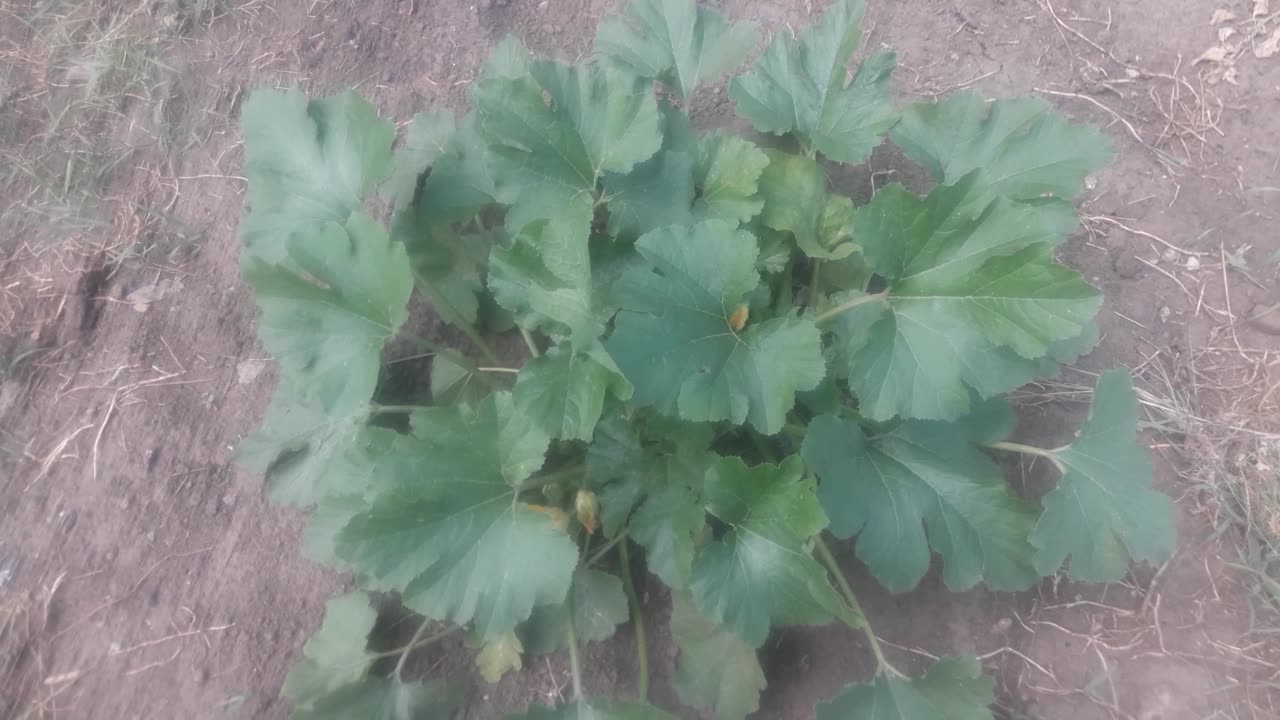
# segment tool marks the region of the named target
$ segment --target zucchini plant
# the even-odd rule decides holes
[[[515,39],[501,42],[470,87],[471,111],[459,119],[441,109],[416,115],[396,146],[396,127],[352,91],[313,100],[296,91],[253,93],[242,114],[250,206],[242,224],[242,274],[261,308],[260,341],[278,361],[280,381],[261,428],[240,445],[239,461],[264,474],[271,499],[310,510],[304,541],[307,556],[351,572],[359,591],[333,600],[283,688],[301,718],[445,718],[458,697],[444,681],[410,682],[400,676],[412,651],[457,629],[477,644],[480,672],[491,681],[535,654],[568,649],[573,699],[560,707],[531,706],[522,718],[668,718],[647,701],[647,649],[634,576],[647,571],[670,590],[678,697],[722,719],[753,713],[766,680],[757,655],[771,633],[786,625],[839,623],[864,634],[876,669],[830,698],[816,698],[816,718],[989,719],[994,687],[975,658],[944,658],[915,676],[891,663],[829,547],[848,542],[871,576],[893,593],[912,590],[936,558],[947,587],[1022,590],[1058,572],[1083,581],[1119,580],[1133,561],[1162,561],[1174,546],[1171,500],[1150,488],[1151,465],[1135,438],[1137,402],[1126,372],[1101,375],[1089,416],[1070,445],[1048,449],[1009,441],[1014,413],[1002,394],[1056,370],[1094,346],[1101,294],[1053,255],[1078,222],[1072,200],[1112,151],[1097,129],[1068,123],[1037,98],[985,101],[968,91],[898,109],[889,94],[893,53],[870,53],[851,75],[845,68],[859,40],[862,0],[837,0],[813,28],[776,34],[747,71],[728,82],[729,97],[758,135],[694,130],[686,110],[702,88],[740,66],[757,43],[757,29],[685,0],[635,0],[600,24],[591,56],[574,65],[534,58]],[[886,137],[937,182],[924,197],[893,183],[859,206],[830,186],[831,165],[864,163]],[[579,645],[605,639],[629,619],[635,625],[637,696],[599,699],[583,684]],[[369,593],[392,593],[423,622],[407,646],[382,650],[369,641],[376,616]],[[1037,500],[1012,492],[998,462],[1009,452],[1043,457],[1061,474],[1055,488]],[[385,383],[384,348],[395,337],[432,356],[416,394]],[[406,331],[407,303],[419,292],[458,341],[456,347]]]

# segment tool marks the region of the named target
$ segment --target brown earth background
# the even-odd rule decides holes
[[[255,340],[256,311],[238,276],[236,227],[243,208],[242,148],[235,122],[248,90],[289,85],[320,93],[355,86],[398,122],[427,107],[466,108],[468,83],[495,42],[514,33],[536,51],[572,60],[587,52],[597,19],[615,9],[615,0],[228,0],[0,0],[0,716],[16,718],[277,718],[289,711],[277,689],[343,578],[306,562],[299,553],[300,516],[265,504],[259,479],[230,464],[232,447],[257,424],[273,386],[275,373]],[[1060,255],[1106,293],[1100,347],[1058,379],[1017,392],[1020,437],[1061,445],[1083,416],[1095,371],[1131,367],[1146,411],[1143,436],[1156,460],[1158,488],[1177,499],[1181,545],[1172,560],[1107,588],[1047,580],[1032,591],[948,593],[934,573],[914,592],[894,597],[876,589],[846,549],[841,555],[896,663],[919,670],[938,654],[976,654],[998,679],[1000,717],[1046,720],[1280,718],[1280,562],[1280,320],[1277,266],[1280,256],[1280,7],[1262,0],[870,0],[861,49],[891,48],[899,54],[894,93],[902,104],[968,86],[992,97],[1040,94],[1073,119],[1105,126],[1118,147],[1117,162],[1088,181],[1082,226]],[[830,626],[777,631],[762,652],[769,683],[757,718],[809,719],[812,706],[872,669],[862,636]],[[493,686],[480,679],[462,639],[450,639],[413,658],[414,675],[455,678],[466,690],[463,718],[483,718],[564,695],[569,673],[563,654],[534,659]],[[603,697],[634,691],[633,635],[625,625],[613,639],[584,648],[587,689]],[[670,604],[656,582],[641,590],[650,629],[655,703],[682,714],[670,683],[676,652],[665,629]],[[716,6],[771,33],[810,24],[825,10],[822,0],[725,0]],[[886,181],[921,177],[896,152],[881,147],[868,167],[832,170],[832,183],[861,202]],[[745,130],[721,85],[701,95],[692,109],[697,125]],[[1048,477],[1042,464],[1012,463],[1014,485],[1034,493]]]

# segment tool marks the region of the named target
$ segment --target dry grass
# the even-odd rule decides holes
[[[213,11],[209,0],[138,0],[126,4],[105,0],[0,0],[0,279],[0,335],[23,336],[39,326],[30,322],[14,327],[39,300],[45,303],[59,291],[50,279],[66,270],[114,268],[133,258],[162,252],[172,256],[191,246],[191,234],[168,214],[175,196],[161,179],[172,176],[172,157],[199,142],[194,120],[200,99],[189,76],[170,60],[185,34]],[[0,349],[12,353],[30,349],[24,347]]]
[[[1162,350],[1148,356],[1135,370],[1138,397],[1146,415],[1143,427],[1157,434],[1153,447],[1185,481],[1178,502],[1184,512],[1199,518],[1207,536],[1182,538],[1182,549],[1147,582],[1119,582],[1120,597],[1138,598],[1141,602],[1129,608],[1078,600],[1064,605],[1052,599],[1017,621],[1029,637],[1042,632],[1064,633],[1084,644],[1099,661],[1103,683],[1089,687],[1072,687],[1030,671],[1018,673],[1018,686],[1040,694],[1085,696],[1115,718],[1129,718],[1112,694],[1107,658],[1161,657],[1209,669],[1222,681],[1220,718],[1279,717],[1280,696],[1280,582],[1280,392],[1275,374],[1280,364],[1280,350],[1237,346],[1232,324],[1224,321],[1212,332],[1205,346],[1188,355]],[[1014,394],[1023,404],[1091,400],[1092,387],[1069,382],[1046,382]],[[1193,587],[1170,586],[1163,576],[1172,567],[1204,579]],[[1233,605],[1241,609],[1242,627],[1221,617]],[[1054,621],[1042,620],[1041,611],[1053,611]]]

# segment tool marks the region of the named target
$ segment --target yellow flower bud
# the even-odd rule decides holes
[[[575,510],[579,521],[589,534],[594,534],[598,526],[599,508],[599,502],[595,493],[589,490],[578,490],[575,500]]]

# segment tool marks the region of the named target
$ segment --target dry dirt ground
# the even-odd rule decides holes
[[[464,108],[468,81],[497,40],[513,32],[537,50],[574,58],[590,45],[589,31],[616,0],[140,0],[0,0],[0,716],[23,718],[276,718],[289,710],[276,696],[282,679],[342,578],[307,563],[298,553],[299,516],[264,504],[259,480],[230,464],[231,448],[258,420],[275,380],[254,338],[255,309],[238,281],[236,226],[245,193],[235,118],[249,88],[293,84],[317,93],[355,85],[398,120],[427,105]],[[1082,413],[1093,371],[1116,365],[1131,367],[1143,393],[1159,488],[1178,499],[1181,547],[1171,561],[1106,588],[1047,581],[1029,593],[946,592],[935,577],[902,597],[867,590],[868,611],[899,665],[924,666],[931,654],[976,653],[999,679],[1001,717],[1051,720],[1280,718],[1280,584],[1275,548],[1280,542],[1280,285],[1280,53],[1280,6],[1257,0],[872,0],[863,45],[898,51],[897,95],[903,103],[968,85],[990,96],[1039,93],[1076,119],[1104,125],[1118,148],[1118,161],[1088,184],[1085,225],[1062,255],[1106,291],[1101,347],[1058,380],[1018,393],[1024,436],[1064,440]],[[769,682],[758,717],[795,719],[870,667],[861,636],[825,627],[779,632],[763,651]],[[450,640],[414,659],[419,674],[458,679],[466,689],[465,718],[482,718],[563,692],[566,658],[541,659],[490,687],[477,677],[461,640]],[[586,687],[600,695],[632,690],[631,633],[624,627],[612,641],[585,648]],[[724,12],[777,31],[816,19],[821,0],[723,0]],[[675,707],[670,678],[675,652],[663,631],[667,601],[656,589],[646,595],[657,703]],[[870,168],[836,174],[836,182],[860,199],[894,175],[919,176],[893,153],[877,151]],[[723,87],[694,109],[703,126],[735,124]],[[1044,467],[1011,467],[1011,476],[1034,493]],[[845,553],[854,580],[865,577]]]

